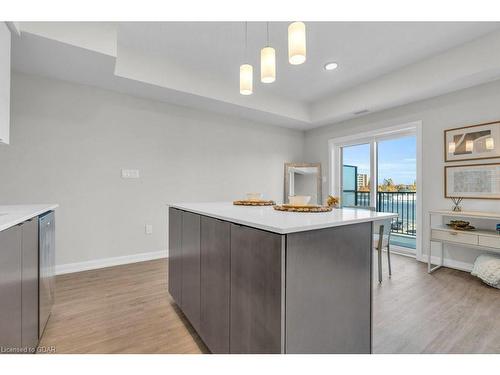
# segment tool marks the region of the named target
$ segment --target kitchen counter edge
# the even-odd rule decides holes
[[[31,219],[49,211],[54,210],[60,206],[57,204],[34,204],[32,205],[0,205],[0,214],[7,214],[5,215],[0,215],[0,231],[5,230]]]
[[[346,220],[298,226],[283,228],[276,226],[249,221],[239,218],[230,217],[207,211],[190,207],[187,207],[185,203],[167,203],[167,206],[177,209],[217,219],[254,228],[263,230],[283,235],[314,230],[322,229],[340,226],[384,220],[398,217],[398,214],[394,213],[387,213],[377,212],[377,217],[355,218],[351,220]],[[309,215],[316,215],[316,213],[292,213],[290,214]],[[227,204],[227,202],[220,202],[223,204]],[[283,212],[280,214],[288,214]]]

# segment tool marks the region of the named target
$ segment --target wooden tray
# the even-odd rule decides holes
[[[287,212],[302,212],[309,213],[328,212],[332,211],[333,207],[328,206],[310,205],[303,205],[301,206],[297,205],[293,205],[286,204],[282,205],[274,205],[273,207],[275,210]]]
[[[276,204],[274,201],[270,200],[257,200],[259,201],[253,200],[235,200],[237,201],[233,201],[233,205],[252,206],[271,206]]]

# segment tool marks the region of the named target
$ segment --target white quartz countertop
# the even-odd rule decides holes
[[[272,206],[257,207],[251,206],[236,206],[229,202],[211,202],[209,203],[175,203],[169,204],[169,206],[183,210],[231,222],[272,232],[281,234],[285,234],[332,227],[367,222],[377,221],[397,217],[397,213],[388,213],[374,212],[369,210],[348,208],[340,209],[333,209],[333,211],[324,213],[300,213],[276,211]]]
[[[0,205],[0,231],[4,230],[23,222],[46,212],[56,209],[58,206],[58,204],[31,204],[29,205]]]

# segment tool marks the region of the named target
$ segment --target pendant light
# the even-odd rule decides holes
[[[253,92],[253,69],[252,65],[245,63],[240,66],[240,95],[251,95]],[[247,22],[245,22],[245,59],[247,59],[247,36],[248,32]]]
[[[261,82],[266,83],[271,83],[275,81],[276,77],[276,58],[275,49],[269,46],[269,22],[267,22],[267,46],[261,49]]]
[[[303,64],[306,60],[306,30],[304,22],[294,22],[289,25],[288,30],[288,48],[289,60],[290,64],[295,65]]]
[[[248,64],[242,64],[240,67],[240,94],[245,95],[251,95],[253,92],[253,69],[252,65]]]

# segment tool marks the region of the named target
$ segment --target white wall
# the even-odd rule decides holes
[[[0,204],[56,202],[60,204],[57,214],[57,265],[163,250],[167,247],[167,202],[229,200],[241,198],[246,191],[262,191],[267,198],[281,200],[283,192],[283,162],[302,162],[303,150],[303,132],[275,127],[153,101],[141,99],[96,88],[33,76],[12,74],[12,111],[11,146],[0,145]],[[120,177],[120,168],[139,168],[141,179],[125,180]],[[153,235],[145,235],[144,227],[146,223],[153,225]]]
[[[388,126],[392,126],[415,121],[422,121],[423,154],[422,167],[422,173],[423,177],[418,188],[422,189],[423,201],[423,252],[427,253],[429,235],[428,224],[428,210],[433,209],[450,209],[452,205],[450,200],[444,198],[443,186],[444,182],[443,132],[445,129],[491,121],[500,120],[500,81],[490,83],[435,98],[403,106],[332,125],[319,128],[305,132],[305,160],[309,162],[321,162],[323,167],[323,175],[329,175],[328,166],[328,140],[332,138],[350,135]],[[448,262],[462,268],[469,268],[479,252],[471,249],[460,249],[449,247],[445,253]],[[469,210],[500,211],[500,200],[468,200],[463,201],[463,208]],[[326,182],[322,188],[325,195],[328,191],[328,185]],[[499,162],[499,159],[491,159],[486,162]]]
[[[0,143],[9,143],[10,112],[10,81],[11,59],[11,33],[7,26],[4,22],[0,22]]]

